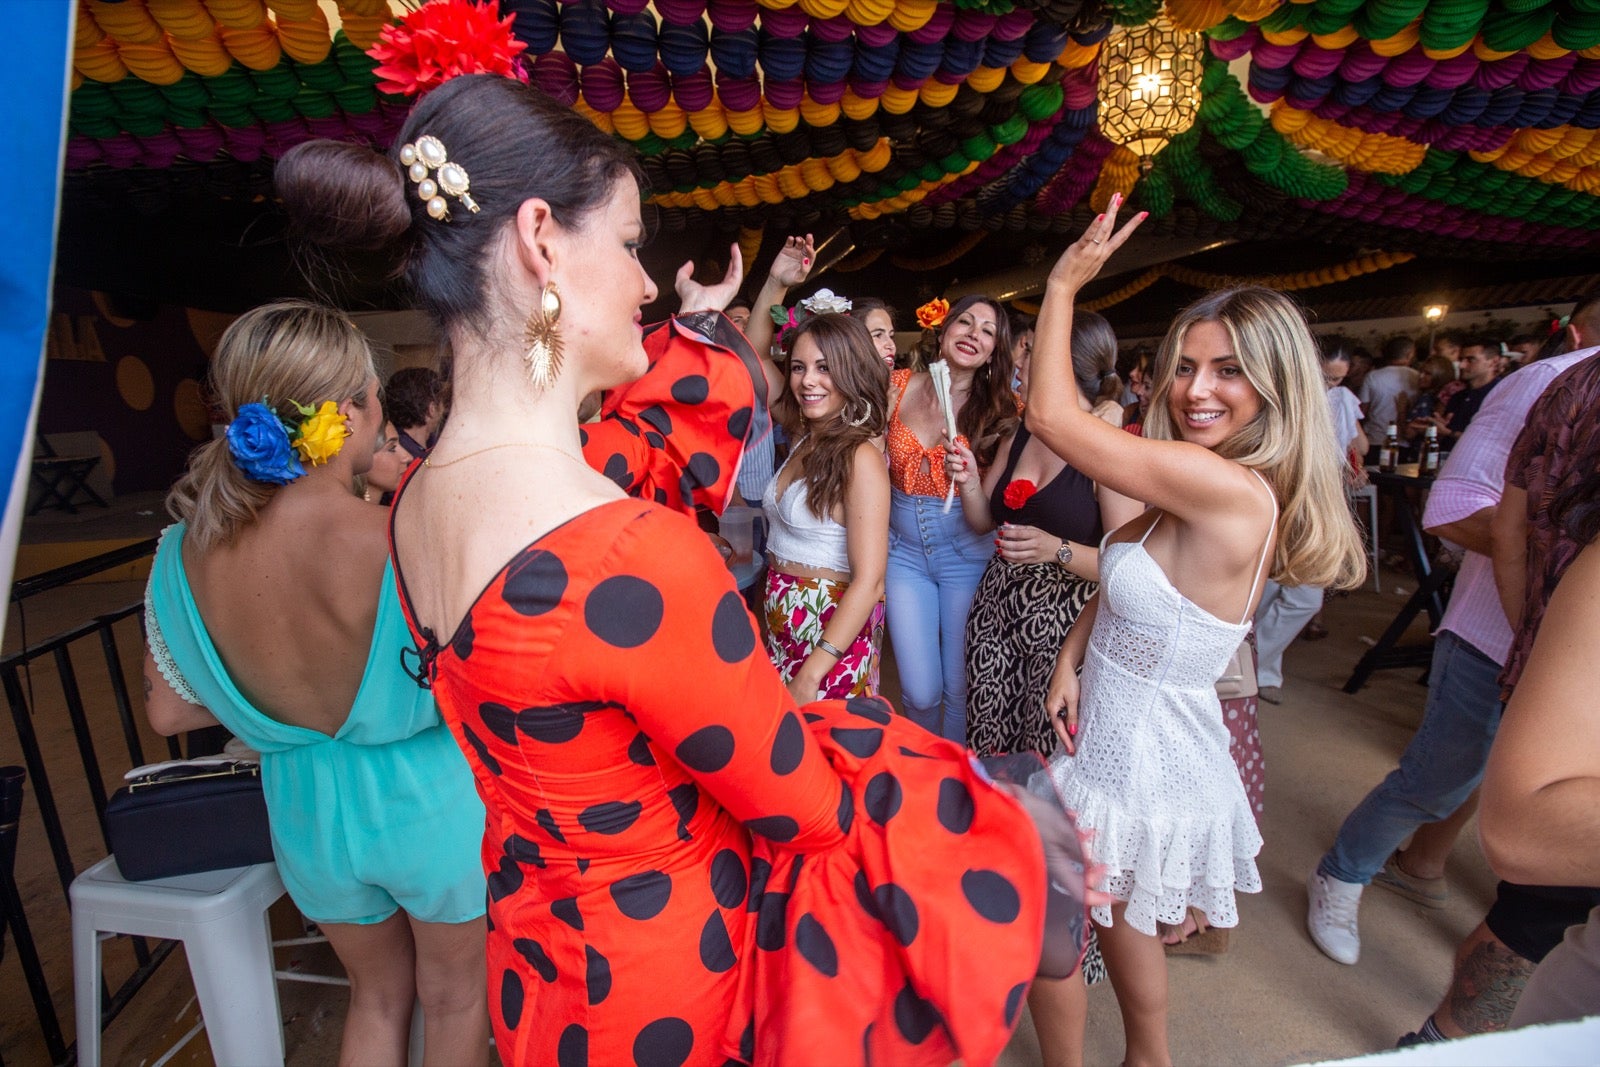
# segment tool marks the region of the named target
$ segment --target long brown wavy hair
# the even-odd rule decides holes
[[[974,373],[971,391],[957,419],[958,432],[965,435],[978,462],[986,467],[992,463],[999,443],[1017,425],[1018,413],[1011,385],[1014,368],[1009,317],[1004,307],[988,296],[974,294],[959,299],[945,318],[939,337],[941,345],[945,330],[965,312],[977,304],[987,305],[994,313],[996,326],[993,350],[990,359]]]
[[[789,350],[792,354],[802,339],[809,337],[823,355],[834,390],[845,400],[841,412],[821,426],[810,426],[810,452],[805,456],[804,473],[809,510],[820,520],[827,517],[835,506],[844,504],[857,446],[886,433],[887,415],[884,403],[889,384],[888,371],[862,321],[843,314],[822,314],[804,320],[794,333]],[[793,437],[808,430],[786,373],[784,392],[773,406],[773,414]]]

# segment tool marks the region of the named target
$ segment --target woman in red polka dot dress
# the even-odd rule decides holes
[[[509,1064],[938,1063],[992,1063],[1008,1039],[1039,961],[1046,900],[1045,853],[1028,808],[990,783],[963,752],[866,699],[796,705],[758,644],[752,622],[721,559],[685,511],[721,506],[734,477],[761,375],[753,353],[720,314],[685,315],[644,331],[639,310],[657,296],[636,255],[643,233],[634,165],[625,148],[570,111],[516,81],[481,75],[453,80],[418,103],[394,148],[400,165],[350,144],[301,147],[300,188],[281,190],[293,217],[323,240],[366,246],[403,241],[415,296],[442,324],[454,348],[453,411],[430,457],[412,467],[393,510],[392,549],[424,676],[473,768],[488,814],[482,853],[489,889],[489,1002],[500,1058]],[[580,428],[573,413],[589,391],[608,390],[602,422]],[[688,285],[685,304],[704,307],[730,295]],[[350,222],[350,204],[371,205],[361,225]]]

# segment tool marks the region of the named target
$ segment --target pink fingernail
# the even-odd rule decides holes
[[[1075,736],[1077,727],[1076,724],[1068,724],[1067,730],[1070,736]]]

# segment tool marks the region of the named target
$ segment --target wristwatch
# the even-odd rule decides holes
[[[1069,566],[1073,556],[1073,551],[1069,542],[1064,540],[1055,555],[1059,564],[1065,568]]]

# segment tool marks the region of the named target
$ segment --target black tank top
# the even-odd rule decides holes
[[[1025,427],[1019,425],[1002,474],[991,497],[991,514],[996,523],[1012,523],[1034,526],[1058,537],[1082,544],[1098,545],[1103,532],[1094,483],[1069,463],[1053,478],[1031,496],[1020,509],[1013,510],[1004,504],[1005,489],[1010,484],[1018,459],[1030,436]]]

